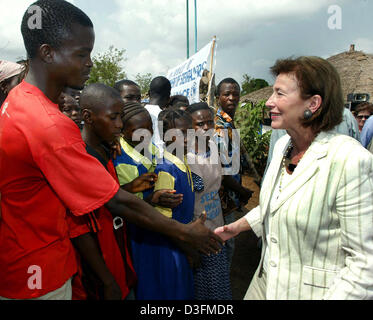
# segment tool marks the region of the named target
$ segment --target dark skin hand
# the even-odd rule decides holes
[[[174,208],[178,206],[182,202],[183,198],[183,194],[175,194],[176,190],[162,189],[154,192],[145,199],[144,200],[153,206],[157,205],[168,208]],[[132,193],[136,193],[141,192],[153,187],[158,178],[157,174],[153,173],[145,173],[131,182],[127,184],[121,186],[121,188],[128,192]]]
[[[191,247],[190,245],[176,241],[175,242],[183,251],[186,255],[188,262],[191,268],[194,269],[199,268],[201,264],[201,256],[198,252],[198,251]],[[204,211],[200,217],[202,219],[205,221],[207,217],[207,215],[205,211]]]
[[[111,155],[113,159],[116,159],[116,157],[121,155],[121,146],[119,140],[114,140],[114,141],[111,146],[111,150],[112,154]]]
[[[177,195],[173,194],[177,190],[159,190],[150,195],[145,201],[154,205],[158,205],[164,207],[170,208],[174,208],[182,202],[183,196],[182,194]],[[145,173],[131,182],[121,187],[128,192],[134,193],[141,192],[152,187],[157,180],[157,175],[154,173]],[[196,250],[186,243],[182,241],[175,239],[171,240],[186,254],[189,263],[192,268],[200,266],[200,256]]]
[[[139,199],[135,196],[121,189],[119,189],[115,196],[105,204],[109,211],[114,215],[119,216],[143,228],[163,234],[174,239],[186,242],[196,249],[205,254],[215,253],[219,252],[224,241],[203,225],[206,218],[205,216],[189,224],[183,224],[164,216],[146,202]]]
[[[141,192],[153,187],[155,182],[157,181],[157,174],[149,172],[144,174],[143,174],[129,183],[122,186],[123,189],[127,191],[132,193],[136,193]]]
[[[181,204],[183,200],[183,194],[176,194],[176,190],[162,189],[155,192],[151,195],[150,194],[149,198],[145,200],[152,205],[157,205],[168,208],[174,208]]]
[[[120,288],[113,276],[107,267],[98,247],[95,240],[91,234],[88,233],[72,239],[70,239],[84,260],[88,263],[95,273],[100,280],[102,281],[104,289],[104,300],[122,300],[122,293]]]
[[[151,204],[159,205],[168,208],[174,208],[178,206],[182,202],[183,198],[183,194],[175,194],[176,190],[169,190],[163,189],[155,192],[144,201],[146,201]],[[129,184],[121,186],[123,189],[129,192],[134,193],[141,192],[153,186],[157,179],[157,175],[154,173],[150,173],[142,178],[140,176],[138,181],[134,182],[136,179]],[[121,155],[121,148],[119,140],[115,140],[111,146],[112,150],[112,158],[115,159],[119,155]]]

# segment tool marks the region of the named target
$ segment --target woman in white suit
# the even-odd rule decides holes
[[[253,230],[263,243],[261,260],[244,299],[373,299],[373,156],[354,139],[348,136],[339,134],[333,130],[342,120],[344,106],[339,75],[333,66],[326,60],[315,57],[301,57],[296,59],[278,60],[271,70],[276,77],[272,95],[266,104],[271,110],[273,129],[285,129],[289,135],[281,138],[276,144],[273,157],[262,185],[259,206],[248,212],[246,216],[235,222],[215,230],[225,241],[245,230]]]

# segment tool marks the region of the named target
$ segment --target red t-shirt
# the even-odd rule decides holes
[[[77,270],[77,266],[66,220],[66,208],[76,215],[82,215],[100,207],[113,197],[120,187],[117,183],[95,158],[87,154],[79,129],[74,122],[59,111],[58,105],[54,104],[37,88],[24,81],[12,90],[0,110],[0,184],[2,216],[0,220],[0,296],[17,299],[36,298],[61,287]]]
[[[126,228],[125,222],[122,227],[115,231],[113,227],[113,217],[106,207],[102,206],[94,212],[85,216],[73,216],[68,213],[67,218],[69,225],[71,239],[88,232],[92,232],[96,234],[99,247],[106,265],[120,287],[123,300],[127,296],[132,287],[134,287],[137,279],[129,252]],[[86,300],[88,296],[82,280],[84,272],[82,266],[79,266],[79,273],[74,277],[73,284],[73,300]],[[109,172],[115,180],[119,183],[114,166],[111,159],[106,165]],[[95,296],[94,299],[99,298],[98,293],[98,288],[94,282],[88,286],[92,292],[90,294]],[[117,232],[121,244],[122,248],[120,248],[116,239],[115,232]],[[77,257],[80,261],[79,253],[77,251]]]

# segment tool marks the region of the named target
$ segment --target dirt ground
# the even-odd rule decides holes
[[[231,280],[233,299],[236,300],[242,300],[245,294],[251,280],[259,263],[261,250],[258,244],[258,239],[252,231],[248,232],[245,232],[236,237],[235,242],[235,250],[232,263],[231,272]],[[255,192],[245,208],[247,209],[241,214],[236,216],[236,220],[240,218],[248,211],[257,206],[259,202],[259,188],[255,183],[251,177],[243,176],[243,186]]]

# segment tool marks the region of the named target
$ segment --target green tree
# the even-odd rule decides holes
[[[142,95],[147,95],[149,90],[151,81],[152,81],[153,77],[151,73],[147,73],[142,75],[139,73],[135,76],[135,82],[140,86]]]
[[[266,80],[262,79],[251,78],[251,77],[246,74],[243,75],[243,80],[241,84],[242,91],[241,92],[241,96],[243,96],[260,89],[265,87],[269,86],[268,82]]]
[[[250,102],[240,106],[237,110],[235,118],[236,127],[240,129],[240,136],[243,143],[252,160],[253,163],[258,174],[262,176],[264,172],[268,155],[269,146],[271,131],[269,131],[263,134],[262,131],[263,116],[266,109],[265,102],[265,99],[257,104],[250,103]]]
[[[124,57],[125,51],[124,49],[120,50],[114,47],[115,46],[110,46],[106,52],[98,54],[92,58],[93,66],[90,74],[90,78],[87,82],[87,84],[100,82],[110,86],[114,86],[115,82],[126,78],[126,74],[121,64],[128,60]]]

